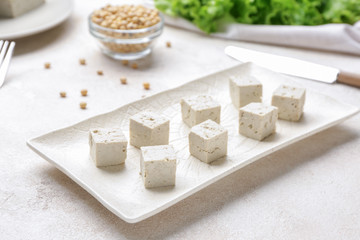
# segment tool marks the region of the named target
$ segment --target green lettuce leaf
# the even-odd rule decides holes
[[[345,23],[352,24],[360,20],[360,0],[155,0],[156,7],[167,15],[182,17],[192,22],[206,33],[210,33],[218,31],[222,23],[227,22],[235,22],[247,24],[289,25],[318,25],[328,23]]]
[[[326,8],[323,14],[325,19],[325,22],[330,23],[345,23],[352,24],[355,22],[360,20],[360,1],[358,0],[329,0],[326,6]]]

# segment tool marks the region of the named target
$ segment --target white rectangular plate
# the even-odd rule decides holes
[[[55,131],[28,141],[28,145],[36,152],[71,178],[96,198],[107,208],[122,219],[131,223],[139,222],[165,209],[179,201],[252,162],[290,144],[337,124],[358,112],[357,108],[340,102],[329,97],[307,90],[306,102],[303,116],[300,122],[290,122],[279,120],[277,124],[277,133],[260,142],[245,137],[238,134],[238,112],[231,103],[228,92],[228,77],[234,75],[252,75],[256,77],[263,83],[264,97],[264,103],[270,103],[272,91],[282,83],[293,84],[291,78],[257,66],[251,63],[246,63],[196,80],[179,87],[127,105],[105,114],[94,117],[69,127]],[[171,119],[170,130],[170,142],[174,147],[178,156],[176,186],[153,189],[145,189],[139,172],[139,149],[129,146],[127,159],[125,165],[105,168],[97,168],[89,157],[88,129],[98,127],[120,127],[128,137],[129,131],[129,117],[143,110],[151,110],[159,113]],[[209,165],[189,155],[188,146],[188,138],[189,128],[182,122],[179,102],[181,98],[201,94],[209,94],[222,104],[221,123],[229,131],[228,156],[218,160]]]

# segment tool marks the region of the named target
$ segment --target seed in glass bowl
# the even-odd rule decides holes
[[[122,58],[126,55],[133,55],[131,59],[137,59],[151,53],[153,40],[159,36],[162,32],[163,26],[162,22],[163,22],[162,16],[158,10],[149,8],[139,5],[122,5],[118,6],[108,5],[100,9],[93,11],[89,19],[90,32],[94,33],[93,35],[100,43],[103,52],[113,58],[117,59]]]
[[[139,29],[149,27],[156,24],[160,22],[159,12],[157,9],[153,9],[147,8],[141,5],[124,5],[116,6],[108,5],[98,10],[94,11],[91,17],[91,21],[101,26],[106,28],[127,30],[130,29]]]

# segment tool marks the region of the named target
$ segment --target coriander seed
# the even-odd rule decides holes
[[[145,90],[149,90],[150,88],[150,83],[149,82],[145,82],[144,81],[143,86]]]
[[[61,91],[63,92],[60,92],[60,96],[63,98],[67,97],[66,96],[66,92],[65,91]]]
[[[81,92],[82,97],[83,96],[87,96],[88,90],[86,89],[82,89]]]
[[[86,60],[82,58],[80,59],[79,60],[80,65],[86,65]]]
[[[126,83],[127,85],[127,78],[123,77],[121,78],[120,79],[121,84],[125,85]]]
[[[51,63],[47,62],[44,64],[45,69],[50,69],[51,67]]]
[[[137,69],[138,67],[137,63],[132,63],[131,67],[134,69]]]
[[[167,43],[166,41],[166,46],[169,48],[171,48],[171,42],[169,40]]]
[[[85,102],[80,102],[80,108],[82,109],[86,109],[87,105],[87,103]]]
[[[103,71],[102,70],[98,70],[97,73],[99,75],[103,75]]]
[[[127,5],[115,6],[109,5],[97,10],[95,10],[91,16],[91,21],[101,26],[114,29],[140,29],[152,26],[160,22],[161,21],[159,12],[157,9],[153,9],[147,8],[141,5]]]
[[[134,39],[146,37],[154,33],[161,27],[160,24],[162,20],[160,13],[157,9],[153,9],[140,5],[126,5],[119,5],[121,6],[108,5],[94,11],[91,15],[91,24],[97,25],[108,29],[104,30],[101,30],[101,34],[116,39]],[[135,43],[124,43],[109,41],[111,42],[100,40],[102,44],[113,52],[124,54],[135,53],[141,52],[149,48],[151,42]],[[116,30],[138,30],[138,28],[145,31],[130,33],[119,31]],[[129,61],[124,60],[122,65],[127,65]],[[151,29],[152,26],[155,29]]]
[[[127,66],[129,62],[128,60],[122,60],[122,64],[125,66]]]

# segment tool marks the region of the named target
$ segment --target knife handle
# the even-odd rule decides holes
[[[340,71],[337,78],[337,82],[342,83],[353,86],[358,87],[360,87],[360,74],[350,73],[348,72]]]

